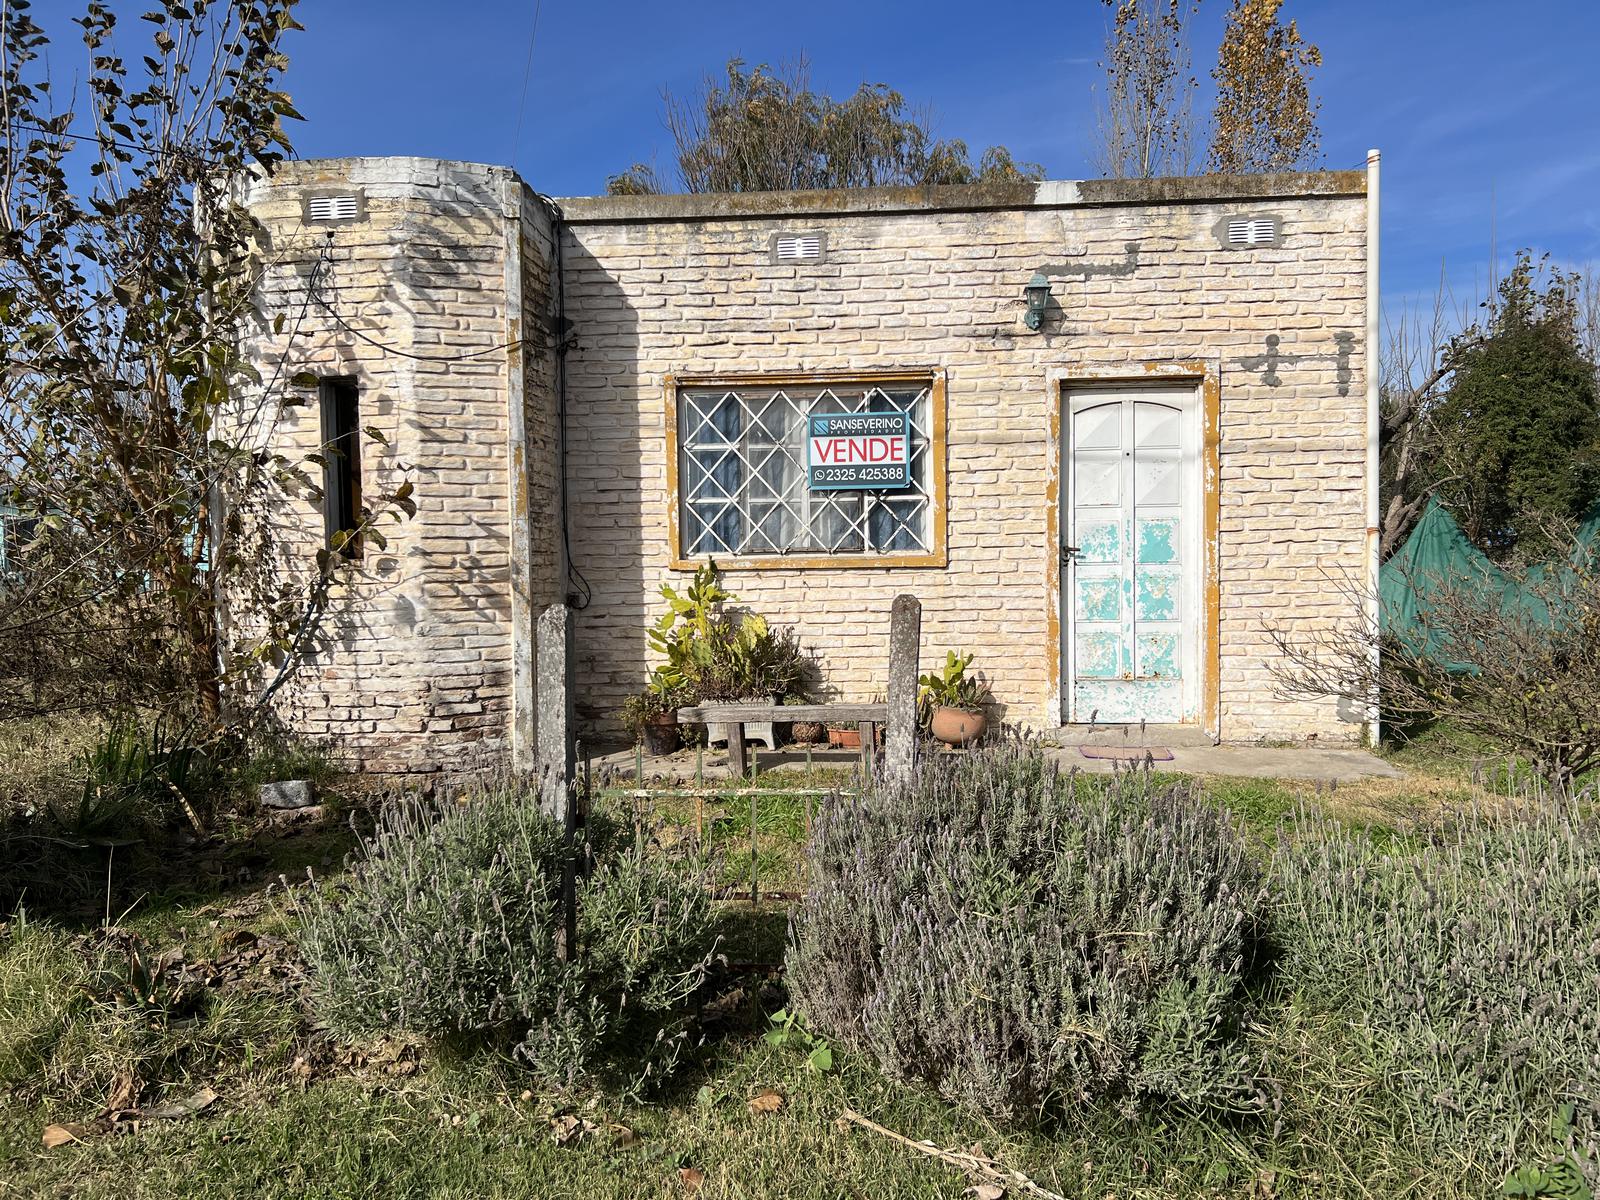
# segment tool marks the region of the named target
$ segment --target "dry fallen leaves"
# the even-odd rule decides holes
[[[1002,1200],[1005,1195],[1005,1188],[997,1184],[991,1183],[980,1183],[965,1189],[964,1195],[970,1196],[977,1200]]]
[[[52,1124],[45,1127],[42,1133],[41,1144],[47,1148],[54,1148],[71,1142],[78,1141],[83,1131],[81,1127],[58,1124]]]
[[[105,1107],[105,1113],[115,1118],[117,1114],[136,1109],[142,1086],[136,1074],[132,1070],[124,1069],[116,1073]]]
[[[596,1126],[587,1119],[570,1113],[553,1116],[550,1120],[553,1139],[557,1145],[565,1145],[595,1130]]]
[[[686,1192],[693,1193],[697,1191],[703,1183],[705,1178],[705,1171],[698,1167],[681,1167],[678,1172],[680,1180]]]
[[[752,1114],[767,1114],[774,1113],[780,1110],[785,1102],[782,1093],[770,1088],[765,1088],[747,1101],[747,1107]]]
[[[218,1093],[209,1087],[203,1087],[191,1096],[143,1110],[142,1114],[145,1119],[180,1120],[194,1115],[216,1102],[219,1098]]]

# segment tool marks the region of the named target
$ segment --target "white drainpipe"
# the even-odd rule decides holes
[[[1372,148],[1367,154],[1366,287],[1366,337],[1364,362],[1367,408],[1367,589],[1365,598],[1367,627],[1376,635],[1380,619],[1379,591],[1381,499],[1380,494],[1380,381],[1379,377],[1380,339],[1379,195],[1380,151]],[[1381,740],[1381,723],[1378,703],[1375,695],[1368,707],[1367,735],[1370,745],[1376,748]],[[1371,651],[1375,677],[1379,651],[1375,637]]]

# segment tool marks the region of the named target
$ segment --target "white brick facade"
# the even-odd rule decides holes
[[[577,622],[578,714],[603,727],[650,667],[644,629],[658,612],[657,586],[683,578],[670,555],[665,383],[670,376],[928,369],[944,375],[947,408],[948,551],[943,567],[729,569],[725,581],[746,606],[797,628],[838,699],[869,699],[883,690],[890,600],[905,591],[922,599],[924,663],[960,647],[975,652],[1010,720],[1040,728],[1058,723],[1061,687],[1056,524],[1062,379],[1136,379],[1173,371],[1219,399],[1215,601],[1219,628],[1211,726],[1226,739],[1356,740],[1362,727],[1330,704],[1287,703],[1274,694],[1268,629],[1356,620],[1339,580],[1365,578],[1367,562],[1366,196],[1361,174],[769,196],[561,200],[559,287],[549,209],[507,171],[422,160],[347,160],[289,165],[250,199],[273,236],[264,291],[265,315],[299,311],[291,263],[305,263],[326,239],[299,218],[306,188],[347,186],[364,192],[364,219],[334,228],[326,294],[349,328],[313,306],[289,355],[293,370],[358,376],[363,413],[391,442],[362,465],[375,478],[408,469],[421,509],[347,587],[332,645],[297,684],[292,721],[312,735],[344,735],[369,764],[426,766],[510,729],[514,665],[532,637],[513,605],[512,576],[523,579],[531,611],[563,594],[556,326],[564,300],[567,518],[572,564],[592,593]],[[1240,212],[1278,217],[1282,244],[1241,250],[1221,245],[1217,225]],[[771,236],[791,230],[824,231],[828,250],[820,264],[773,265]],[[1023,325],[1023,287],[1038,269],[1050,276],[1054,302],[1038,334]],[[290,411],[277,436],[282,447],[310,448],[317,436],[315,407]],[[512,571],[512,513],[526,503],[528,563]],[[513,347],[451,364],[402,357],[352,333],[428,358]],[[288,339],[263,335],[252,352],[271,363]],[[294,509],[307,536],[320,537],[320,520],[309,503]],[[526,470],[512,469],[516,446],[525,444]]]

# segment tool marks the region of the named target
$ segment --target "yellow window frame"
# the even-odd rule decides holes
[[[670,567],[675,570],[692,571],[712,557],[688,558],[683,554],[678,413],[680,392],[686,388],[827,386],[847,383],[868,386],[914,383],[928,386],[930,483],[928,516],[930,540],[927,551],[872,554],[808,554],[736,556],[714,556],[718,567],[730,570],[943,568],[948,565],[947,516],[948,512],[946,372],[938,367],[888,370],[836,370],[700,374],[667,373],[663,377],[669,517]]]

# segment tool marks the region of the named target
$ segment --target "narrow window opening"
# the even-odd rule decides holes
[[[359,394],[356,380],[349,378],[327,378],[322,381],[320,390],[322,448],[324,459],[323,507],[326,541],[329,549],[349,559],[358,559],[361,551],[359,532],[361,513],[359,422]]]

